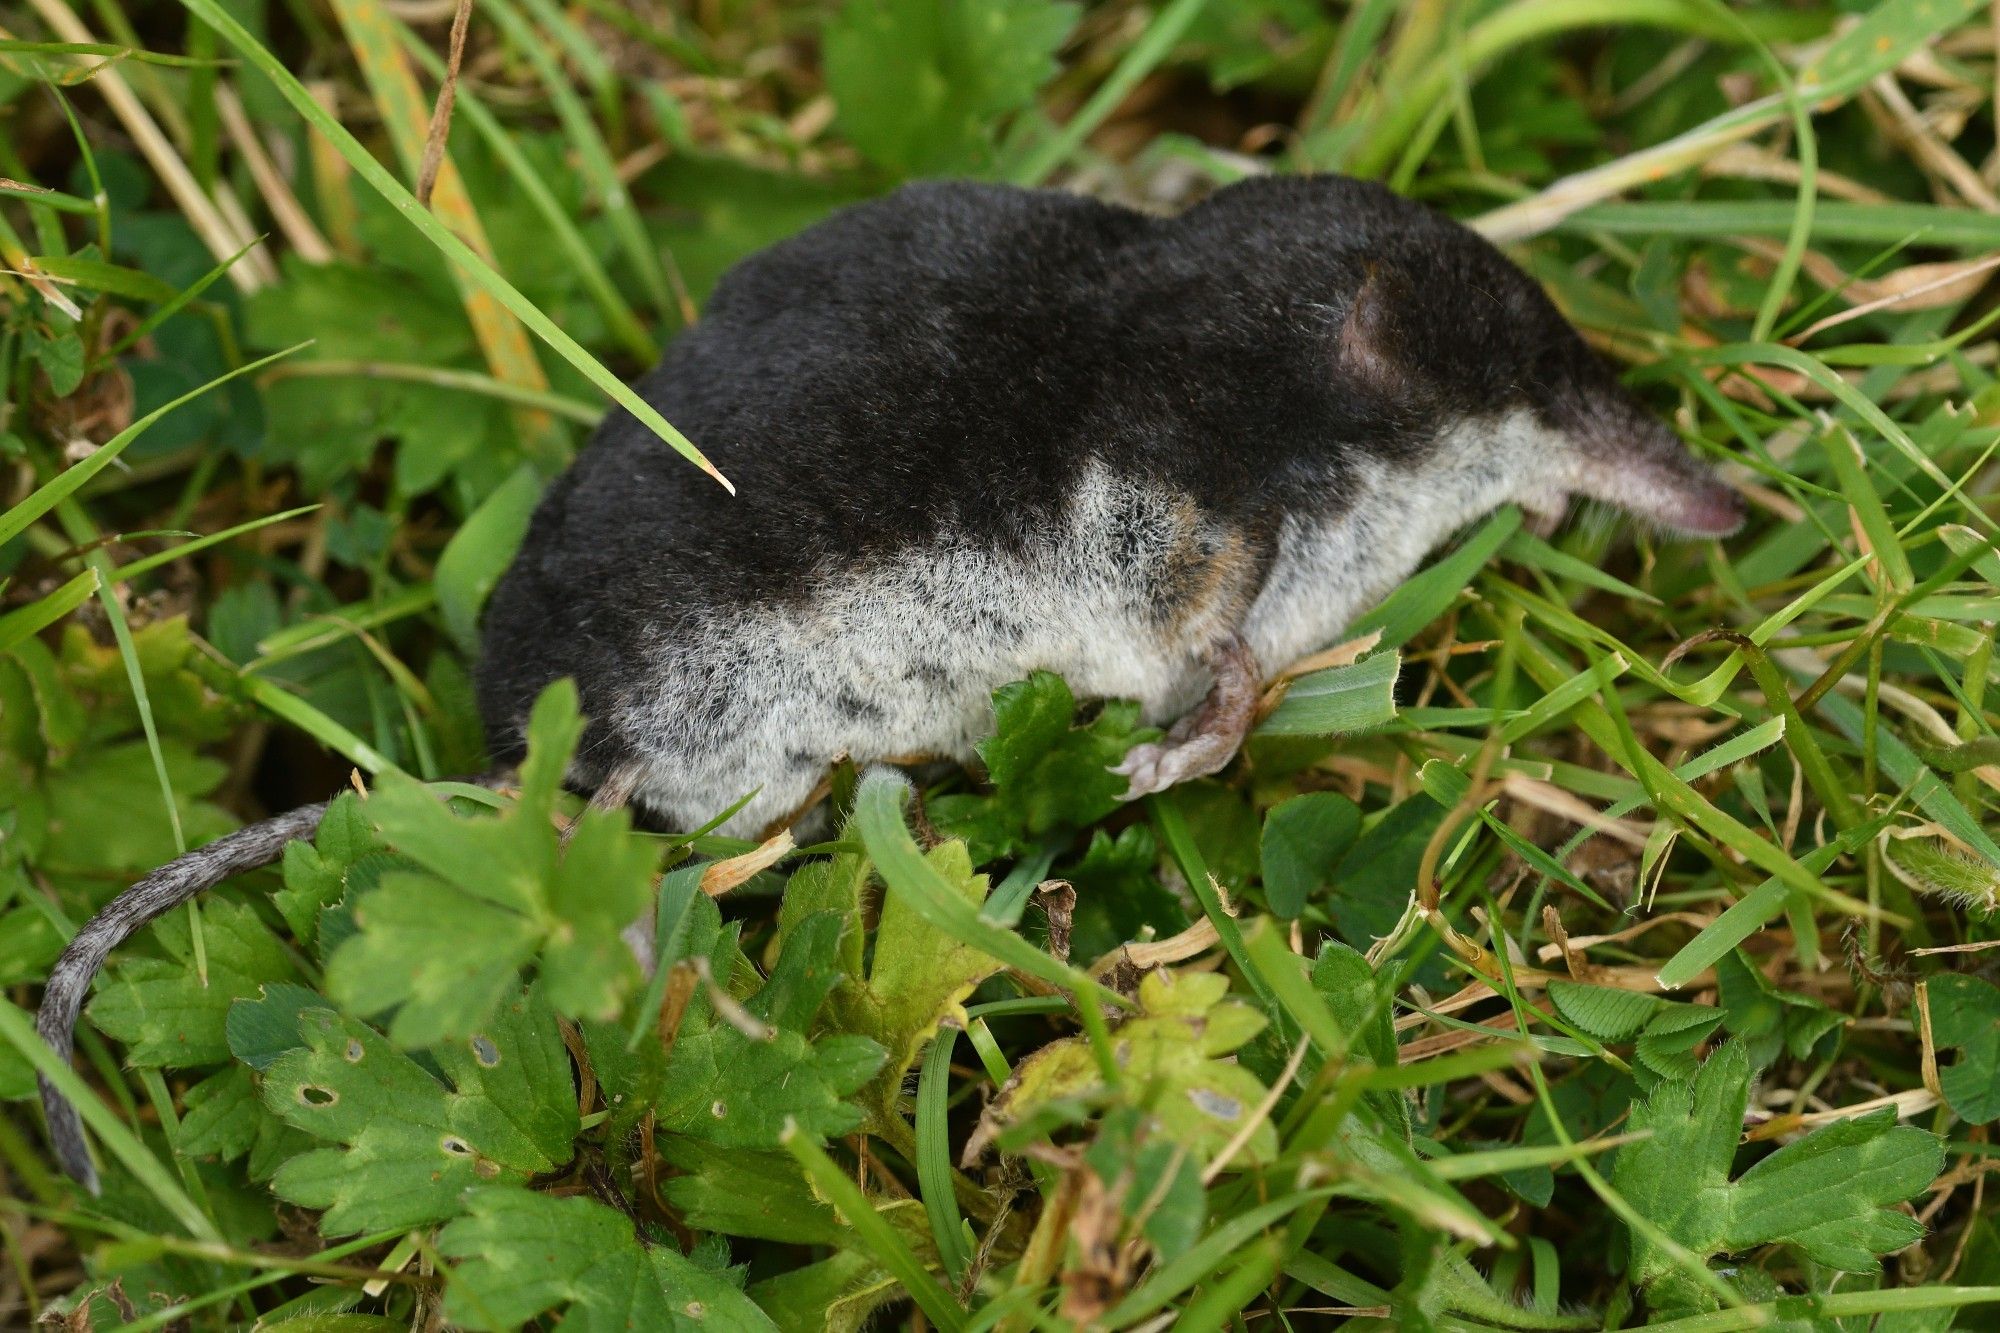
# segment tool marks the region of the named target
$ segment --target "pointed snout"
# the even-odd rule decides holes
[[[1688,537],[1723,537],[1740,529],[1746,513],[1742,496],[1687,450],[1665,427],[1650,421],[1622,438],[1602,443],[1578,462],[1576,492],[1615,506],[1659,528]]]

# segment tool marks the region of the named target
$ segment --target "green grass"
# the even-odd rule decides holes
[[[1966,1329],[2000,1327],[2000,1243],[1985,1183],[2000,1106],[2000,711],[1989,696],[2000,593],[2000,398],[1992,340],[2000,230],[1991,15],[1973,0],[1483,0],[717,3],[668,7],[516,0],[477,6],[432,210],[414,200],[450,17],[360,0],[291,5],[29,2],[0,35],[0,1172],[0,1327],[608,1327]],[[1665,544],[1589,516],[1542,541],[1509,510],[1480,523],[1351,631],[1380,636],[1358,661],[1305,675],[1222,777],[1123,808],[1104,769],[1134,738],[1136,715],[1040,676],[1001,692],[986,786],[958,776],[921,792],[836,773],[837,839],[801,850],[648,836],[601,812],[557,844],[574,700],[545,697],[519,793],[437,802],[414,785],[485,768],[467,673],[480,609],[543,486],[734,259],[913,175],[967,174],[1175,205],[1250,171],[1343,170],[1385,178],[1504,242],[1656,409],[1752,496],[1752,522],[1727,543]],[[352,767],[383,781],[275,867],[162,922],[106,971],[63,1084],[82,1102],[106,1179],[93,1199],[53,1172],[33,1098],[37,985],[71,930],[135,876],[245,819],[338,790]],[[629,965],[617,934],[648,897],[659,903],[656,976]]]

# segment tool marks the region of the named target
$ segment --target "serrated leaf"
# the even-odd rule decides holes
[[[939,797],[928,805],[928,815],[939,830],[967,839],[975,865],[1026,848],[1053,830],[1086,825],[1117,809],[1129,784],[1126,778],[1110,771],[1136,742],[1157,738],[1157,730],[1140,726],[1138,706],[1128,701],[1106,701],[1086,724],[1076,725],[1076,699],[1060,675],[1037,671],[1025,680],[1006,685],[994,692],[995,733],[977,745],[993,791],[989,794]]]
[[[1779,1149],[1739,1177],[1733,1189],[1724,1249],[1736,1252],[1779,1240],[1796,1245],[1816,1262],[1848,1272],[1876,1272],[1876,1256],[1901,1249],[1924,1236],[1924,1226],[1890,1206],[1919,1195],[1943,1167],[1944,1143],[1926,1130],[1898,1124],[1892,1108],[1831,1123]]]
[[[207,965],[204,984],[186,913],[172,913],[154,926],[154,935],[169,955],[168,959],[135,959],[119,964],[107,974],[89,1008],[90,1019],[99,1029],[127,1044],[126,1060],[135,1065],[190,1067],[229,1059],[226,1024],[232,1001],[257,995],[264,984],[291,981],[297,974],[284,948],[249,907],[214,898],[204,906],[201,918]]]
[[[563,847],[553,825],[563,775],[583,729],[574,684],[564,679],[545,690],[534,707],[517,803],[498,818],[459,817],[423,785],[391,773],[362,808],[382,836],[420,869],[386,874],[379,888],[353,903],[354,932],[332,951],[326,972],[329,995],[363,1016],[395,1009],[388,1032],[402,1046],[423,1046],[474,1032],[532,964],[546,1000],[569,1016],[612,1017],[639,980],[635,959],[621,934],[649,904],[657,847],[631,834],[627,812],[586,809]]]
[[[1663,1004],[1648,1022],[1634,1044],[1634,1054],[1645,1067],[1661,1077],[1679,1079],[1694,1078],[1697,1067],[1694,1052],[1723,1020],[1723,1012],[1706,1006]]]
[[[1560,1014],[1570,1023],[1602,1041],[1618,1043],[1632,1040],[1660,1008],[1662,1002],[1655,997],[1639,992],[1562,980],[1549,982],[1548,993]]]
[[[224,1028],[230,1052],[239,1060],[257,1070],[266,1070],[282,1053],[303,1047],[299,1015],[309,1009],[326,1009],[324,997],[300,985],[274,984],[264,987],[256,997],[239,1000],[231,1006]]]
[[[285,1163],[272,1182],[275,1192],[294,1203],[326,1210],[320,1227],[327,1235],[415,1226],[452,1216],[466,1188],[509,1177],[522,1179],[557,1167],[570,1158],[579,1120],[571,1069],[552,1012],[530,992],[500,1006],[485,1031],[428,1051],[446,1083],[360,1022],[319,1008],[298,1015],[303,1046],[280,1055],[264,1074],[263,1101],[277,1116],[321,1141],[345,1146],[307,1152]]]
[[[1900,1248],[1918,1237],[1922,1229],[1892,1207],[1922,1191],[1943,1164],[1943,1143],[1932,1133],[1895,1123],[1893,1112],[1834,1122],[1778,1150],[1732,1182],[1730,1177],[1749,1091],[1750,1063],[1742,1042],[1731,1042],[1709,1057],[1692,1081],[1665,1081],[1631,1114],[1631,1129],[1652,1136],[1620,1147],[1613,1174],[1613,1185],[1666,1235],[1702,1258],[1775,1242],[1796,1244],[1817,1262],[1851,1271],[1873,1271],[1876,1255]],[[1635,1232],[1630,1236],[1632,1280],[1667,1305],[1701,1304],[1708,1294],[1662,1249]]]
[[[990,162],[992,128],[1001,117],[1030,105],[1038,89],[1057,71],[1053,55],[1077,19],[1077,6],[1046,0],[850,0],[824,32],[826,83],[836,103],[838,126],[874,162],[909,175],[974,171]]]
[[[2000,1117],[2000,988],[1978,978],[1962,974],[1944,974],[1931,978],[1927,985],[1933,1041],[1939,1049],[1958,1049],[1957,1061],[1939,1072],[1940,1086],[1953,1111],[1972,1124],[1986,1124]]]
[[[267,1180],[283,1161],[312,1147],[312,1140],[279,1119],[264,1105],[249,1068],[235,1064],[191,1087],[184,1095],[184,1107],[175,1148],[193,1158],[213,1157],[226,1162],[248,1155],[246,1170],[252,1180]]]
[[[1257,1007],[1228,997],[1229,979],[1216,973],[1161,971],[1148,973],[1139,986],[1140,1015],[1114,1029],[1121,1076],[1146,1096],[1145,1105],[1160,1134],[1183,1146],[1200,1161],[1210,1160],[1246,1126],[1267,1089],[1253,1073],[1226,1057],[1263,1029],[1267,1021]],[[1050,1044],[1023,1061],[982,1122],[972,1144],[981,1147],[1005,1126],[1060,1102],[1091,1099],[1103,1090],[1102,1075],[1086,1038],[1068,1038]],[[1277,1151],[1277,1132],[1267,1119],[1254,1127],[1234,1161],[1246,1167],[1270,1160]]]
[[[446,1290],[444,1314],[450,1324],[476,1330],[511,1330],[547,1313],[560,1311],[564,1333],[623,1333],[627,1330],[678,1330],[684,1333],[760,1333],[777,1328],[743,1292],[735,1274],[704,1268],[667,1246],[640,1243],[628,1218],[588,1197],[557,1198],[520,1189],[490,1187],[471,1194],[466,1213],[439,1232],[439,1251],[457,1262]]]
[[[816,1198],[790,1154],[725,1148],[686,1136],[670,1136],[661,1146],[662,1157],[678,1172],[661,1190],[690,1228],[803,1245],[832,1245],[841,1243],[844,1230],[831,1207]]]
[[[321,909],[340,900],[348,890],[347,873],[359,861],[380,847],[356,793],[344,792],[329,805],[311,842],[295,841],[285,846],[282,864],[285,886],[273,894],[273,902],[303,944],[313,944]]]
[[[837,960],[843,923],[835,913],[825,912],[810,915],[787,934],[770,979],[743,1007],[770,1027],[755,1035],[722,1017],[706,999],[692,1004],[651,1094],[660,1126],[726,1147],[772,1148],[789,1119],[817,1135],[831,1137],[850,1132],[862,1123],[862,1112],[848,1100],[878,1074],[884,1062],[884,1048],[864,1035],[836,1034],[809,1041],[806,1035],[828,993],[842,976]]]

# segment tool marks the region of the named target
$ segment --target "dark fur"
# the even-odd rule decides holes
[[[545,498],[487,613],[477,680],[495,759],[518,759],[531,700],[555,678],[575,677],[592,727],[571,780],[589,790],[637,763],[628,702],[669,690],[681,736],[726,748],[733,729],[773,724],[741,707],[740,663],[718,655],[662,686],[647,653],[703,621],[807,603],[827,578],[881,565],[951,537],[1004,553],[1031,548],[1091,467],[1185,498],[1219,543],[1194,535],[1138,583],[1150,619],[1171,628],[1219,597],[1240,612],[1266,575],[1287,516],[1342,513],[1358,499],[1357,464],[1369,458],[1416,465],[1454,422],[1518,407],[1625,462],[1698,488],[1699,471],[1672,436],[1630,402],[1534,283],[1471,231],[1372,184],[1325,176],[1246,181],[1169,221],[1057,192],[965,184],[922,184],[844,212],[739,264],[639,391],[736,481],[733,500],[620,409]],[[42,1006],[40,1032],[63,1057],[91,979],[109,951],[148,921],[232,874],[275,860],[287,840],[310,835],[324,807],[311,805],[242,830],[154,872],[85,926],[56,965]],[[973,668],[910,649],[897,689],[941,699]],[[65,1170],[94,1182],[74,1110],[43,1084],[52,1137]],[[1035,607],[977,611],[973,647],[1021,642]],[[830,716],[859,725],[883,716],[882,702],[842,682],[821,702]],[[1160,545],[1143,504],[1120,539],[1133,566]],[[810,743],[777,748],[801,771],[832,758]],[[652,811],[668,821],[709,812]]]
[[[1631,404],[1536,284],[1472,231],[1376,185],[1337,176],[1246,181],[1169,220],[1062,193],[960,183],[919,184],[847,211],[739,263],[718,286],[704,316],[637,387],[738,485],[731,499],[620,409],[545,499],[487,614],[479,692],[496,755],[519,756],[522,723],[539,688],[564,675],[577,679],[593,722],[589,766],[600,775],[627,760],[612,707],[645,645],[691,614],[809,596],[817,573],[887,558],[950,527],[1015,547],[1065,498],[1091,458],[1189,491],[1237,527],[1266,530],[1286,510],[1324,506],[1349,448],[1396,456],[1427,447],[1441,421],[1519,403],[1572,427],[1597,425],[1611,404],[1627,418],[1602,425],[1646,439],[1663,433]],[[1337,375],[1341,331],[1366,283],[1366,365]]]

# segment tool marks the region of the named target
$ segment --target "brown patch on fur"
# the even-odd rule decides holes
[[[1185,506],[1185,518],[1180,524],[1174,547],[1155,581],[1158,596],[1153,609],[1163,642],[1179,644],[1204,637],[1198,630],[1232,628],[1240,624],[1254,598],[1262,570],[1268,564],[1242,532],[1222,531],[1200,519],[1191,503]]]

